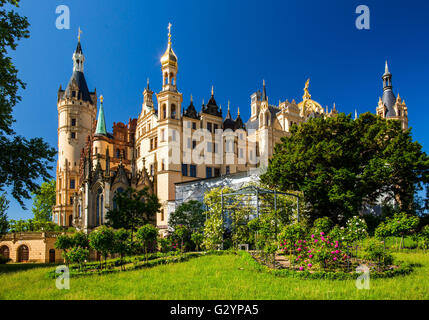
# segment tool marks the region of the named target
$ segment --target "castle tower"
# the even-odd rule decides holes
[[[401,126],[405,131],[408,127],[408,114],[407,107],[404,101],[400,97],[398,93],[397,98],[393,92],[392,79],[392,75],[389,71],[388,64],[386,60],[385,68],[385,72],[382,77],[383,81],[383,96],[379,100],[378,105],[376,109],[376,113],[383,118],[394,120],[398,120],[401,122]]]
[[[181,119],[181,106],[183,99],[182,94],[178,92],[177,87],[178,59],[172,48],[171,33],[171,24],[168,24],[168,43],[166,51],[160,60],[163,79],[162,91],[157,94],[158,108],[158,135],[160,138],[156,150],[157,171],[156,176],[157,194],[162,206],[157,217],[157,225],[162,228],[167,226],[168,218],[167,214],[169,203],[175,199],[175,191],[174,184],[181,181],[181,166],[180,147],[182,126]],[[148,90],[145,99],[147,99],[146,105],[150,105],[150,93]]]
[[[87,136],[91,134],[93,130],[93,123],[95,119],[97,110],[96,108],[97,102],[96,92],[89,92],[83,71],[85,58],[81,47],[80,36],[81,32],[79,28],[78,44],[72,57],[73,61],[73,72],[66,89],[62,90],[61,85],[58,94],[57,106],[58,112],[58,152],[56,192],[56,204],[54,208],[53,221],[62,226],[71,226],[73,223],[73,196],[79,185],[79,162],[82,149],[84,148]]]

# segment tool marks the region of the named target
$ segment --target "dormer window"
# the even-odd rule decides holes
[[[76,91],[72,91],[72,96],[73,98],[76,97]]]

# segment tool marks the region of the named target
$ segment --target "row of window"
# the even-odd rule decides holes
[[[197,170],[196,165],[194,165],[182,164],[182,175],[185,176],[193,177],[197,177]],[[206,178],[218,177],[221,175],[220,168],[206,167]],[[229,175],[230,173],[230,168],[228,165],[226,168],[226,174]]]

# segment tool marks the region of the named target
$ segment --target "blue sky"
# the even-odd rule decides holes
[[[129,118],[135,118],[141,109],[142,93],[148,77],[154,92],[160,91],[162,79],[159,60],[167,46],[167,25],[171,21],[173,47],[179,59],[178,88],[184,97],[184,107],[188,106],[191,93],[199,108],[203,98],[207,103],[213,84],[216,100],[225,110],[229,99],[234,118],[239,106],[242,117],[247,120],[250,112],[250,95],[262,86],[262,80],[266,79],[269,101],[274,104],[287,99],[301,101],[306,80],[311,77],[310,90],[313,99],[331,108],[335,101],[338,111],[348,113],[374,111],[382,92],[382,76],[386,58],[393,77],[394,93],[399,93],[408,105],[409,121],[415,140],[419,141],[427,152],[429,144],[428,123],[428,60],[429,44],[427,40],[429,1],[343,1],[307,1],[221,1],[175,1],[45,0],[22,2],[19,12],[29,17],[31,37],[23,41],[12,55],[20,76],[27,84],[27,90],[20,92],[23,98],[14,111],[16,132],[27,137],[43,137],[53,146],[57,147],[57,91],[60,85],[66,86],[72,72],[72,53],[76,47],[78,26],[82,28],[82,48],[86,57],[85,74],[89,87],[105,97],[104,106],[108,131],[114,122],[127,122]],[[71,30],[59,30],[54,26],[57,16],[55,12],[57,5],[66,5],[70,8]],[[358,30],[355,26],[356,6],[366,4],[370,9],[370,30]],[[12,198],[8,216],[13,219],[33,217],[31,211],[23,211]]]

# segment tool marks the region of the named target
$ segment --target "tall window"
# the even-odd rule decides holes
[[[196,166],[194,165],[190,165],[190,176],[192,177],[196,177]]]
[[[226,175],[229,175],[230,173],[230,166],[226,166]]]
[[[95,225],[97,226],[101,224],[103,224],[103,203],[104,205],[102,190],[101,188],[97,190],[96,205],[96,221]]]
[[[171,106],[171,118],[175,119],[176,117],[176,106],[177,105],[173,104]]]
[[[212,176],[212,168],[210,167],[206,167],[206,178],[211,178]]]
[[[212,123],[208,122],[207,123],[207,130],[210,132],[212,132]]]
[[[71,119],[71,124],[72,126],[76,126],[76,119],[72,118],[74,119]]]
[[[75,189],[75,179],[70,179],[70,189]]]
[[[188,165],[186,164],[182,164],[182,175],[184,176],[188,176]]]

